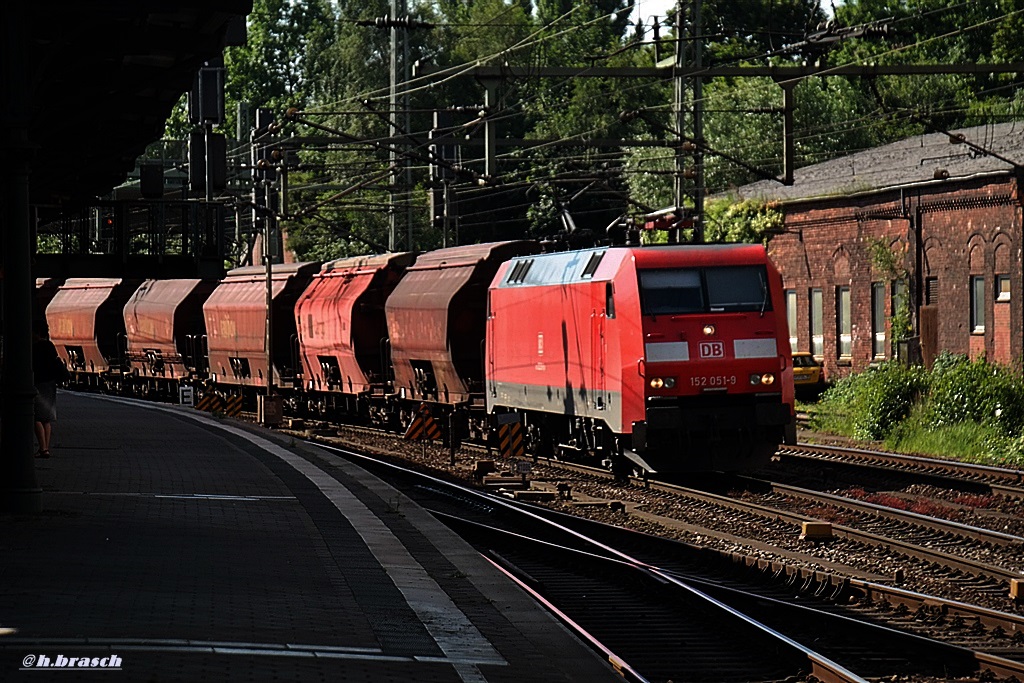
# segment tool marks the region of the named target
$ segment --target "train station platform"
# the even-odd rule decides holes
[[[615,671],[487,561],[424,510],[379,479],[325,451],[272,432],[186,408],[61,391],[51,458],[35,460],[44,498],[41,516],[0,516],[0,680],[283,681],[451,681],[474,682],[622,680]]]

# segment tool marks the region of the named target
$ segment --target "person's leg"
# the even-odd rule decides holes
[[[48,455],[50,451],[50,447],[52,432],[52,422],[45,422],[43,425],[44,443],[45,445],[43,449]]]
[[[39,448],[39,456],[46,457],[49,453],[49,423],[43,423],[39,421],[35,421],[35,432]]]

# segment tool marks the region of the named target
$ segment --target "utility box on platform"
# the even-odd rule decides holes
[[[280,425],[283,419],[283,397],[279,396],[267,396],[259,395],[257,398],[257,419],[260,424],[267,426],[276,426]]]

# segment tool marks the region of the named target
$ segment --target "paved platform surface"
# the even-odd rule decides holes
[[[61,391],[52,458],[35,461],[44,496],[41,516],[0,516],[0,680],[249,681],[497,682],[622,680],[614,671],[466,544],[418,506],[375,477],[323,451],[277,434],[186,409]]]

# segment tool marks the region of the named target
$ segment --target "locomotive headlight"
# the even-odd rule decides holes
[[[676,386],[676,379],[673,377],[653,377],[649,383],[650,387],[656,389],[660,389],[664,388],[671,389]]]
[[[703,328],[703,334],[706,336],[713,336],[716,332],[716,327],[712,324],[706,324]]]
[[[770,385],[774,383],[776,377],[771,373],[766,373],[762,374],[754,374],[750,375],[750,384],[755,386],[760,385]]]

